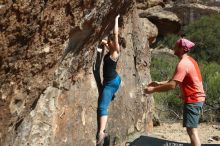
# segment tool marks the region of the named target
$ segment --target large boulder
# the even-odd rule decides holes
[[[153,41],[157,34],[157,28],[145,18],[140,18],[133,1],[122,0],[90,1],[86,0],[80,1],[43,1],[37,0],[35,1],[5,1],[1,5],[0,11],[1,17],[0,21],[1,31],[0,41],[1,47],[0,54],[0,90],[1,102],[0,110],[5,112],[3,113],[0,124],[1,145],[10,145],[19,146],[28,145],[37,146],[41,145],[48,146],[54,145],[61,146],[65,145],[78,146],[90,146],[95,144],[95,138],[97,127],[97,117],[96,112],[102,76],[101,72],[102,64],[100,59],[101,54],[96,51],[96,48],[102,38],[106,36],[113,28],[115,15],[119,14],[123,17],[120,23],[120,36],[126,40],[126,47],[122,49],[121,56],[119,60],[119,73],[122,79],[122,83],[120,89],[111,105],[109,110],[110,114],[107,129],[111,137],[111,142],[119,143],[126,139],[129,135],[139,132],[149,132],[152,128],[152,108],[153,100],[152,96],[143,95],[142,86],[146,84],[151,80],[149,67],[150,65],[150,55],[149,42]],[[155,33],[150,33],[148,29],[152,29]]]
[[[140,9],[146,10],[147,9],[151,7],[157,6],[160,5],[160,6],[165,7],[165,2],[167,1],[161,0],[146,0],[148,1],[144,0],[136,0],[137,4],[137,8]]]
[[[150,8],[142,12],[140,15],[141,18],[148,18],[151,22],[157,26],[158,30],[160,35],[165,35],[169,33],[175,33],[179,32],[181,27],[180,20],[175,13],[168,11],[164,10],[161,6],[157,6]]]
[[[183,26],[185,26],[197,19],[198,19],[203,16],[217,14],[219,14],[220,10],[220,2],[216,2],[210,3],[212,2],[202,3],[184,3],[178,2],[172,7],[166,8],[166,10],[174,12],[180,19]]]

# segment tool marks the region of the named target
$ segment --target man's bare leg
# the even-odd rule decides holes
[[[186,129],[191,141],[192,146],[201,146],[201,143],[199,137],[197,128],[188,128]]]

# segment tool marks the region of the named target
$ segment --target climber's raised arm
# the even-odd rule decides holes
[[[118,24],[118,20],[120,16],[121,15],[117,15],[115,19],[114,32],[114,38],[115,48],[114,46],[115,52],[116,50],[119,54],[120,50],[120,49],[118,37],[119,31]]]

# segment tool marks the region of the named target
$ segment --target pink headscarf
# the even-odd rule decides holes
[[[183,48],[185,52],[186,50],[186,52],[189,51],[191,49],[193,49],[191,48],[195,46],[195,44],[194,43],[184,38],[180,38],[182,39],[177,40],[176,45],[178,45],[178,46]]]

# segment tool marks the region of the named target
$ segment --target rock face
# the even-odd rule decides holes
[[[219,14],[220,12],[220,1],[214,1],[216,0],[210,1],[212,0],[209,0],[205,1],[178,1],[173,5],[175,6],[167,8],[165,9],[173,12],[179,17],[183,26],[185,26],[197,19],[201,17],[202,16],[214,14]]]
[[[169,11],[164,10],[161,6],[157,6],[150,8],[144,11],[140,14],[140,17],[145,18],[143,17],[147,18],[157,26],[160,35],[165,35],[171,33],[178,33],[178,30],[179,32],[181,26],[180,23],[180,19],[173,13]]]
[[[175,20],[164,16],[163,14],[164,1],[158,0],[152,0],[146,1],[138,0],[134,1],[122,0],[88,1],[90,0],[72,1],[67,0],[61,1],[57,0],[51,1],[44,0],[28,1],[16,1],[12,0],[0,2],[0,28],[1,32],[0,39],[0,110],[0,145],[7,145],[22,146],[26,145],[37,146],[41,145],[48,146],[90,146],[95,145],[95,138],[97,127],[97,104],[100,91],[102,76],[102,58],[104,54],[96,51],[96,49],[102,38],[109,34],[114,25],[114,19],[117,14],[121,14],[120,23],[120,38],[126,41],[126,46],[122,47],[118,71],[122,79],[121,86],[116,96],[109,109],[109,118],[107,130],[110,135],[110,140],[111,144],[118,144],[125,140],[129,135],[139,132],[149,132],[152,128],[152,116],[153,100],[152,96],[143,95],[142,87],[151,80],[149,67],[151,55],[149,45],[154,42],[158,33],[172,33],[178,31],[180,25],[177,17],[172,13],[166,11],[167,14],[175,16]],[[156,9],[157,14],[153,14],[152,9]],[[168,24],[165,29],[160,24]],[[171,23],[173,28],[168,27]]]
[[[150,58],[149,42],[155,39],[157,35],[157,27],[145,18],[140,18],[139,13],[136,9],[135,1],[120,0],[92,1],[85,0],[81,1],[37,1],[32,2],[28,1],[9,1],[1,2],[0,12],[1,16],[0,24],[1,28],[0,72],[1,84],[1,116],[0,139],[1,145],[12,145],[16,146],[31,145],[42,145],[49,146],[54,145],[89,146],[95,144],[95,138],[97,127],[97,117],[96,112],[99,93],[98,87],[101,83],[102,73],[102,64],[100,65],[100,54],[96,51],[96,47],[102,38],[112,30],[114,23],[114,19],[117,14],[121,14],[123,18],[120,22],[120,36],[126,40],[126,48],[122,49],[121,56],[119,62],[119,73],[122,79],[122,83],[120,89],[110,107],[109,111],[110,115],[107,130],[111,136],[111,142],[119,143],[126,139],[128,135],[137,132],[148,132],[152,127],[152,108],[153,100],[151,96],[146,96],[142,94],[142,84],[147,84],[150,80],[150,74],[149,70]]]

